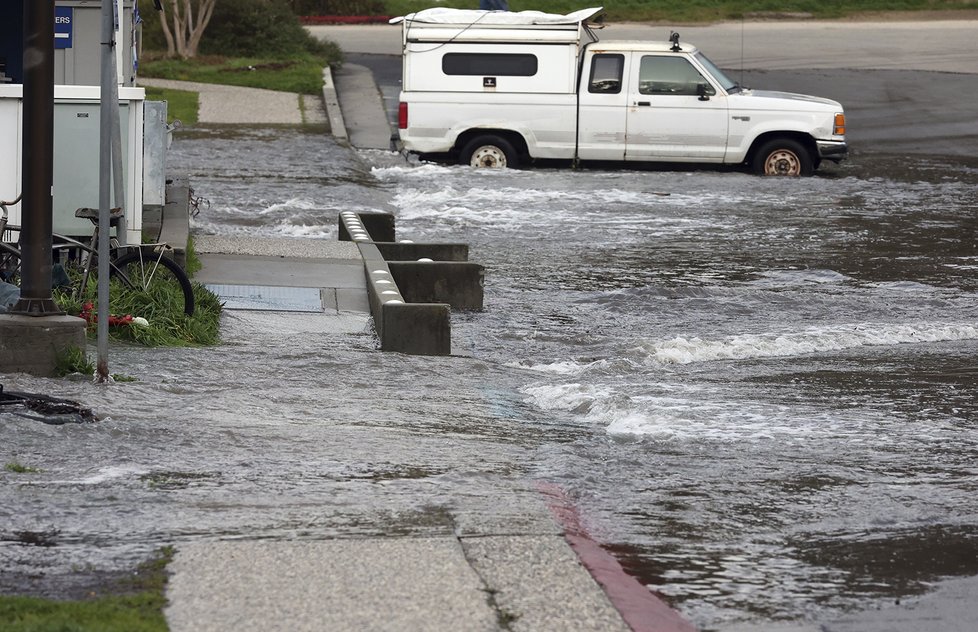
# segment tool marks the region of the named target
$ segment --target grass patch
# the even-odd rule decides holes
[[[147,100],[154,101],[167,101],[167,123],[171,125],[176,119],[185,125],[192,126],[198,122],[199,96],[198,92],[150,87],[145,87]]]
[[[88,358],[85,349],[73,346],[69,346],[62,350],[56,355],[54,368],[56,376],[61,377],[76,373],[92,376],[95,371],[95,365]]]
[[[196,273],[201,270],[203,266],[198,254],[196,253],[195,241],[192,235],[188,237],[188,239],[185,251],[185,270],[192,279]]]
[[[864,13],[903,11],[978,9],[978,2],[954,0],[705,0],[624,0],[605,5],[605,13],[609,22],[645,21],[699,22],[738,19],[755,14],[806,13],[818,18],[838,18]],[[551,13],[566,14],[592,5],[573,0],[514,0],[508,4],[513,11],[536,10]],[[388,15],[398,16],[432,7],[431,0],[387,0],[384,4]],[[466,0],[443,0],[437,6],[471,9],[478,5]]]
[[[162,611],[165,605],[166,567],[173,557],[173,548],[166,547],[153,559],[139,566],[131,577],[113,588],[113,594],[88,600],[62,601],[30,597],[0,596],[0,619],[4,632],[166,632],[168,627]]]
[[[17,462],[7,462],[4,467],[6,471],[18,474],[31,474],[42,473],[41,469],[23,465]]]
[[[217,344],[219,340],[219,323],[221,311],[221,304],[217,296],[198,283],[192,282],[195,305],[194,315],[189,317],[175,304],[182,303],[182,292],[175,281],[160,280],[151,284],[147,290],[131,290],[114,279],[110,281],[110,314],[117,316],[143,317],[148,321],[148,327],[129,324],[108,327],[111,340],[130,342],[152,347],[167,346],[200,346]],[[54,298],[62,310],[71,315],[82,315],[86,302],[97,306],[97,281],[91,279],[84,295],[79,299],[73,297],[70,290],[53,290]],[[97,322],[93,319],[88,328],[89,337],[97,336]],[[175,303],[174,298],[179,295],[181,300]],[[69,272],[74,281],[76,272]]]
[[[313,95],[321,94],[323,83],[322,72],[324,67],[337,61],[339,56],[317,55],[310,53],[296,55],[282,59],[273,59],[249,57],[245,58],[235,58],[219,56],[201,56],[187,60],[162,58],[158,53],[145,55],[140,64],[140,75],[145,77],[259,88]]]

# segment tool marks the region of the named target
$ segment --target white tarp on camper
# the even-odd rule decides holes
[[[604,7],[597,7],[580,10],[566,15],[544,13],[537,11],[527,11],[515,12],[472,10],[445,8],[433,8],[390,19],[390,24],[397,24],[405,21],[432,24],[471,25],[545,25],[578,24],[587,20],[602,11]]]

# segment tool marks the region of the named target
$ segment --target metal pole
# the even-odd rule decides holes
[[[35,316],[63,315],[53,300],[51,292],[53,263],[52,259],[53,203],[54,86],[54,1],[24,0],[24,56],[22,176],[22,270],[21,297],[10,312]]]
[[[121,0],[113,1],[115,12],[113,30],[113,51],[111,69],[114,79],[111,83],[111,97],[110,106],[112,110],[111,117],[112,169],[113,195],[114,205],[123,208],[124,212],[117,222],[116,233],[119,242],[124,245],[127,243],[126,233],[127,229],[126,206],[124,183],[123,160],[118,83],[118,46],[114,39],[116,31],[115,25],[119,25],[119,31],[121,32],[121,21],[123,17],[123,6]]]
[[[111,150],[112,108],[113,97],[115,93],[116,79],[114,59],[114,27],[113,10],[114,0],[102,0],[101,47],[100,126],[99,171],[98,277],[98,309],[97,338],[98,358],[96,372],[96,380],[101,383],[109,380],[108,363],[109,278],[110,212],[110,198],[112,193],[111,172],[112,154]]]

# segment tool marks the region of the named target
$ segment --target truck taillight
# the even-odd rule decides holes
[[[408,104],[405,102],[400,102],[398,112],[398,129],[408,129]]]
[[[834,121],[834,135],[845,135],[846,129],[845,117],[844,113],[836,113]]]

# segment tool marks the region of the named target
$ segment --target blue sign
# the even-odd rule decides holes
[[[54,35],[55,39],[54,44],[54,49],[67,49],[72,47],[73,21],[73,8],[69,7],[55,6],[55,16]]]

